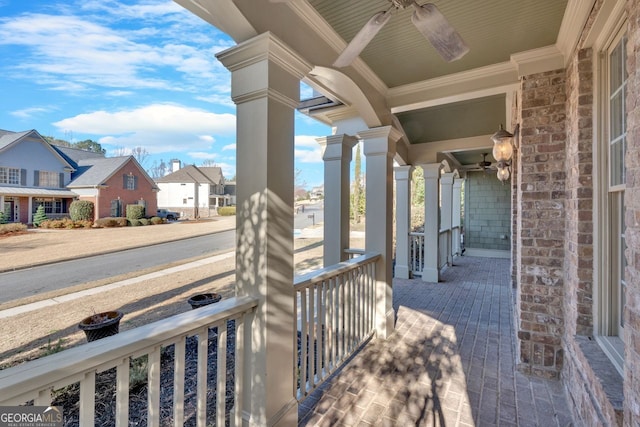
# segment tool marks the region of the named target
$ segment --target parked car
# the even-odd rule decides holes
[[[180,215],[180,213],[178,212],[172,211],[165,209],[158,209],[156,215],[157,216],[161,218],[163,218],[170,221],[179,219]]]

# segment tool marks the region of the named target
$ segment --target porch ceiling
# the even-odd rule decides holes
[[[301,55],[315,68],[304,80],[331,101],[303,111],[332,126],[349,117],[361,117],[368,127],[393,125],[404,134],[406,160],[410,161],[412,146],[454,141],[460,138],[492,134],[502,122],[509,128],[511,97],[521,76],[561,68],[573,47],[595,0],[547,0],[525,1],[501,0],[436,0],[432,1],[468,44],[470,51],[460,60],[446,63],[411,23],[412,7],[397,11],[351,65],[340,69],[332,65],[345,46],[374,14],[389,7],[389,0],[188,0],[174,0],[228,34],[239,43],[268,30]],[[475,146],[466,149],[484,150],[492,144],[487,139],[487,147]],[[502,96],[503,106],[496,109],[497,96]],[[449,151],[460,152],[454,145]],[[427,0],[416,0],[421,5]]]

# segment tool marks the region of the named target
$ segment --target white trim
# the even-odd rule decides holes
[[[480,248],[473,248],[465,247],[465,252],[464,256],[479,257],[492,258],[511,259],[511,251],[509,250],[484,249]]]
[[[511,55],[511,60],[517,71],[519,77],[565,68],[565,61],[562,52],[554,45],[522,52]]]
[[[596,0],[569,0],[566,7],[556,43],[557,49],[563,54],[565,61],[565,66],[571,60],[573,52],[579,40],[585,25],[593,9]]]

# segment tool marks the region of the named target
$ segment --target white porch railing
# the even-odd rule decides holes
[[[375,301],[375,264],[381,255],[375,254],[366,254],[345,262],[297,277],[294,284],[296,307],[298,315],[298,384],[294,386],[298,400],[302,401],[311,391],[317,387],[374,333],[375,325],[374,313]]]
[[[363,249],[353,248],[348,248],[343,251],[348,255],[349,260],[350,259],[356,258],[358,257],[365,254],[367,252]]]
[[[101,402],[96,402],[96,395],[115,396],[115,410],[111,414],[116,426],[129,426],[130,377],[136,366],[132,360],[146,357],[147,426],[159,426],[161,409],[161,382],[169,356],[173,358],[172,367],[169,363],[169,378],[173,378],[172,405],[173,425],[183,425],[186,417],[195,417],[198,426],[215,424],[219,426],[225,425],[225,418],[232,425],[241,426],[244,405],[241,391],[245,373],[245,343],[251,330],[252,313],[257,305],[257,300],[249,297],[239,297],[226,300],[133,329],[18,366],[0,371],[0,405],[17,405],[32,402],[36,405],[51,405],[62,388],[78,401],[71,404],[80,410],[73,416],[81,427],[95,425]],[[101,394],[96,379],[108,370],[115,370],[110,392]],[[195,380],[195,404],[189,411],[185,404],[185,383]],[[197,348],[197,359],[190,363],[185,359],[189,346]],[[185,371],[186,364],[195,369],[193,374]],[[214,359],[217,370],[208,373]],[[216,389],[215,394],[207,396],[212,387]]]
[[[413,276],[421,276],[424,268],[425,253],[424,240],[424,233],[414,232],[409,232],[409,258],[410,270]]]
[[[442,230],[439,232],[438,251],[438,269],[441,270],[447,266],[449,260],[450,254],[449,246],[450,230]]]

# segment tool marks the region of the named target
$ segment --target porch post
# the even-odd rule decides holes
[[[243,416],[245,424],[256,426],[288,426],[297,424],[297,402],[294,393],[296,379],[294,373],[297,359],[293,280],[294,273],[293,254],[294,137],[294,111],[299,101],[299,81],[311,68],[307,62],[270,33],[264,33],[216,55],[232,75],[231,95],[237,107],[237,184],[236,247],[236,294],[257,297],[259,301],[251,326],[252,336],[247,348],[243,394],[245,409]]]
[[[412,166],[399,166],[394,168],[394,172],[396,184],[396,250],[395,277],[405,279],[409,279],[411,270],[409,264],[409,237],[411,217],[410,210],[411,193],[410,195]]]
[[[447,248],[446,252],[447,256],[447,265],[452,265],[452,214],[453,210],[452,206],[453,200],[453,189],[454,173],[446,173],[441,176],[440,180],[441,190],[441,219],[440,230],[442,231],[446,230],[446,244]]]
[[[28,205],[27,222],[28,224],[32,224],[33,222],[33,198],[34,197],[30,196],[28,198]]]
[[[349,237],[350,229],[349,225],[350,191],[350,164],[352,156],[352,150],[357,142],[357,138],[343,134],[317,138],[317,140],[322,147],[324,166],[324,183],[325,187],[324,210],[324,267],[336,264],[347,259],[345,251],[349,246]]]
[[[452,220],[452,229],[454,230],[452,234],[453,246],[453,254],[460,255],[461,248],[460,244],[461,228],[460,230],[461,222],[461,192],[462,184],[464,180],[460,178],[454,178],[453,185],[452,212],[451,218]]]
[[[440,224],[439,193],[440,163],[433,164],[421,165],[424,171],[425,201],[425,207],[424,243],[425,247],[424,260],[424,265],[422,275],[422,280],[428,282],[438,282],[439,278],[438,253],[439,232]]]
[[[366,251],[376,252],[383,255],[376,265],[376,301],[375,313],[377,337],[386,339],[394,329],[394,313],[392,305],[392,246],[393,220],[392,216],[393,208],[393,178],[392,171],[396,142],[399,138],[399,133],[390,126],[385,126],[359,132],[358,136],[363,140],[363,149],[366,160],[366,206],[365,247]]]

